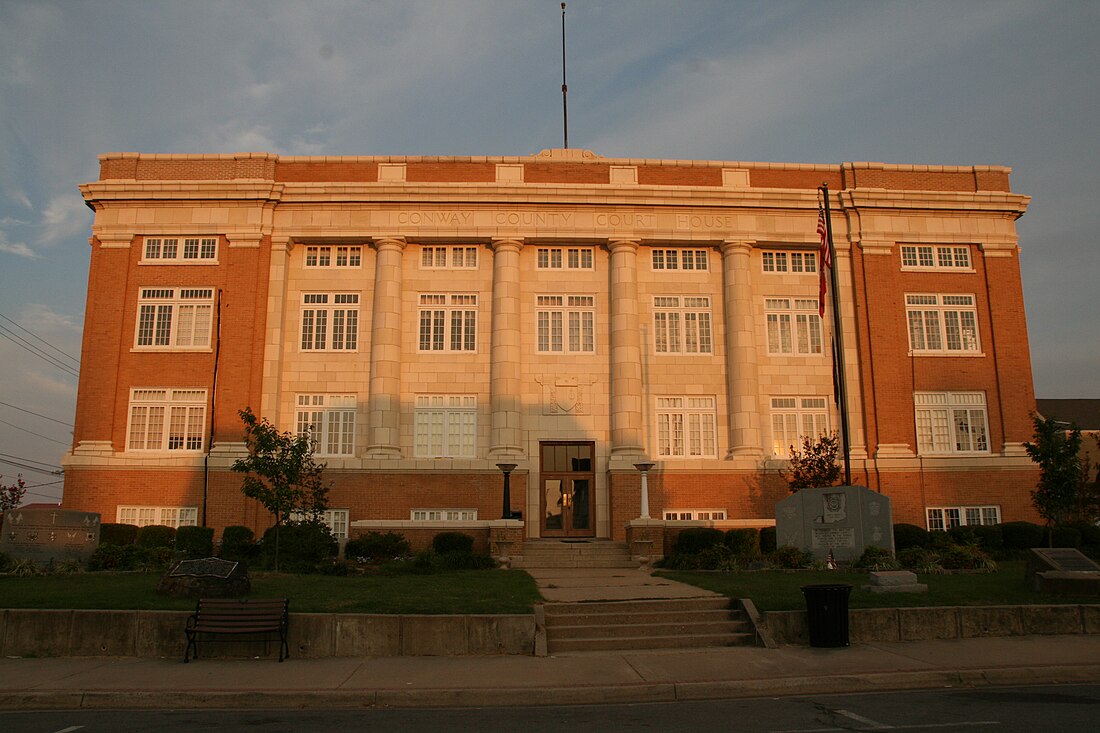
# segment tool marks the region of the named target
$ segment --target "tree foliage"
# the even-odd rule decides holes
[[[26,485],[21,475],[17,475],[15,483],[9,485],[0,483],[0,515],[19,506],[26,493]]]
[[[837,461],[840,445],[839,438],[836,433],[823,435],[814,440],[804,436],[801,448],[790,446],[790,472],[783,474],[792,493],[802,489],[834,486],[840,478],[841,468]]]
[[[248,451],[247,458],[237,459],[231,469],[243,474],[242,491],[246,496],[257,500],[274,516],[276,532],[275,569],[278,570],[278,528],[292,515],[302,515],[311,521],[319,521],[327,506],[328,487],[323,480],[324,464],[315,463],[313,456],[313,444],[310,436],[281,432],[265,418],[257,418],[248,407],[238,412],[245,426],[245,440]]]
[[[1073,425],[1066,429],[1066,425],[1051,418],[1045,418],[1033,413],[1032,418],[1034,430],[1032,441],[1022,444],[1028,455],[1040,467],[1040,475],[1035,489],[1031,491],[1032,502],[1040,516],[1051,526],[1075,519],[1088,519],[1089,510],[1088,504],[1095,501],[1095,487],[1090,491],[1090,466],[1088,456],[1081,453],[1082,437],[1080,429]]]

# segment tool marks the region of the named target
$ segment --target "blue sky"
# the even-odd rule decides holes
[[[502,155],[528,154],[562,145],[560,3],[556,0],[451,0],[266,2],[197,0],[64,2],[0,0],[0,317],[0,325],[49,351],[10,321],[72,357],[79,357],[92,218],[76,187],[98,176],[98,154],[116,151],[207,153]],[[993,164],[1013,167],[1012,189],[1034,197],[1030,211],[1018,222],[1036,392],[1039,397],[1100,397],[1100,320],[1096,318],[1100,176],[1100,2],[1078,1],[854,2],[574,0],[568,6],[569,143],[605,156],[831,163],[854,161],[925,164]],[[0,454],[57,466],[74,412],[75,378],[0,337]],[[58,495],[57,477],[23,470],[37,501]],[[20,469],[0,462],[5,482]]]

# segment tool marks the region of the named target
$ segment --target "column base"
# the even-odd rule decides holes
[[[366,458],[377,460],[398,460],[403,457],[399,448],[392,446],[373,446],[367,448]]]

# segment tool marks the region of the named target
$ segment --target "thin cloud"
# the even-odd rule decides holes
[[[49,245],[78,235],[87,232],[91,222],[90,213],[80,195],[73,194],[56,196],[50,200],[43,212],[43,230],[39,239],[40,243]]]
[[[0,230],[0,252],[2,252],[30,259],[38,259],[39,255],[35,252],[23,242],[7,242],[5,233]]]

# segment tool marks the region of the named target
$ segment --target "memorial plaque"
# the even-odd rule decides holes
[[[1100,566],[1075,548],[1031,548],[1025,575],[1025,581],[1035,592],[1066,593],[1070,594],[1095,595],[1100,583]]]
[[[220,578],[228,578],[239,563],[215,557],[180,561],[170,573],[172,577],[191,576],[198,577],[202,576]]]
[[[877,546],[894,552],[892,513],[889,497],[861,486],[841,486],[837,487],[802,489],[776,505],[777,544],[794,546],[810,552],[816,559],[825,560],[831,552],[836,561],[853,562],[861,556],[867,546]]]
[[[100,514],[55,508],[41,509],[15,509],[5,513],[0,538],[0,550],[15,559],[27,559],[42,563],[72,559],[87,562],[99,544],[100,530]]]
[[[1073,548],[1035,548],[1031,551],[1047,561],[1050,570],[1065,571],[1095,571],[1100,572],[1100,566],[1078,550]]]
[[[246,568],[243,564],[214,557],[181,561],[162,578],[156,589],[159,594],[180,598],[192,598],[207,597],[230,598],[247,596],[251,590],[250,577]]]

